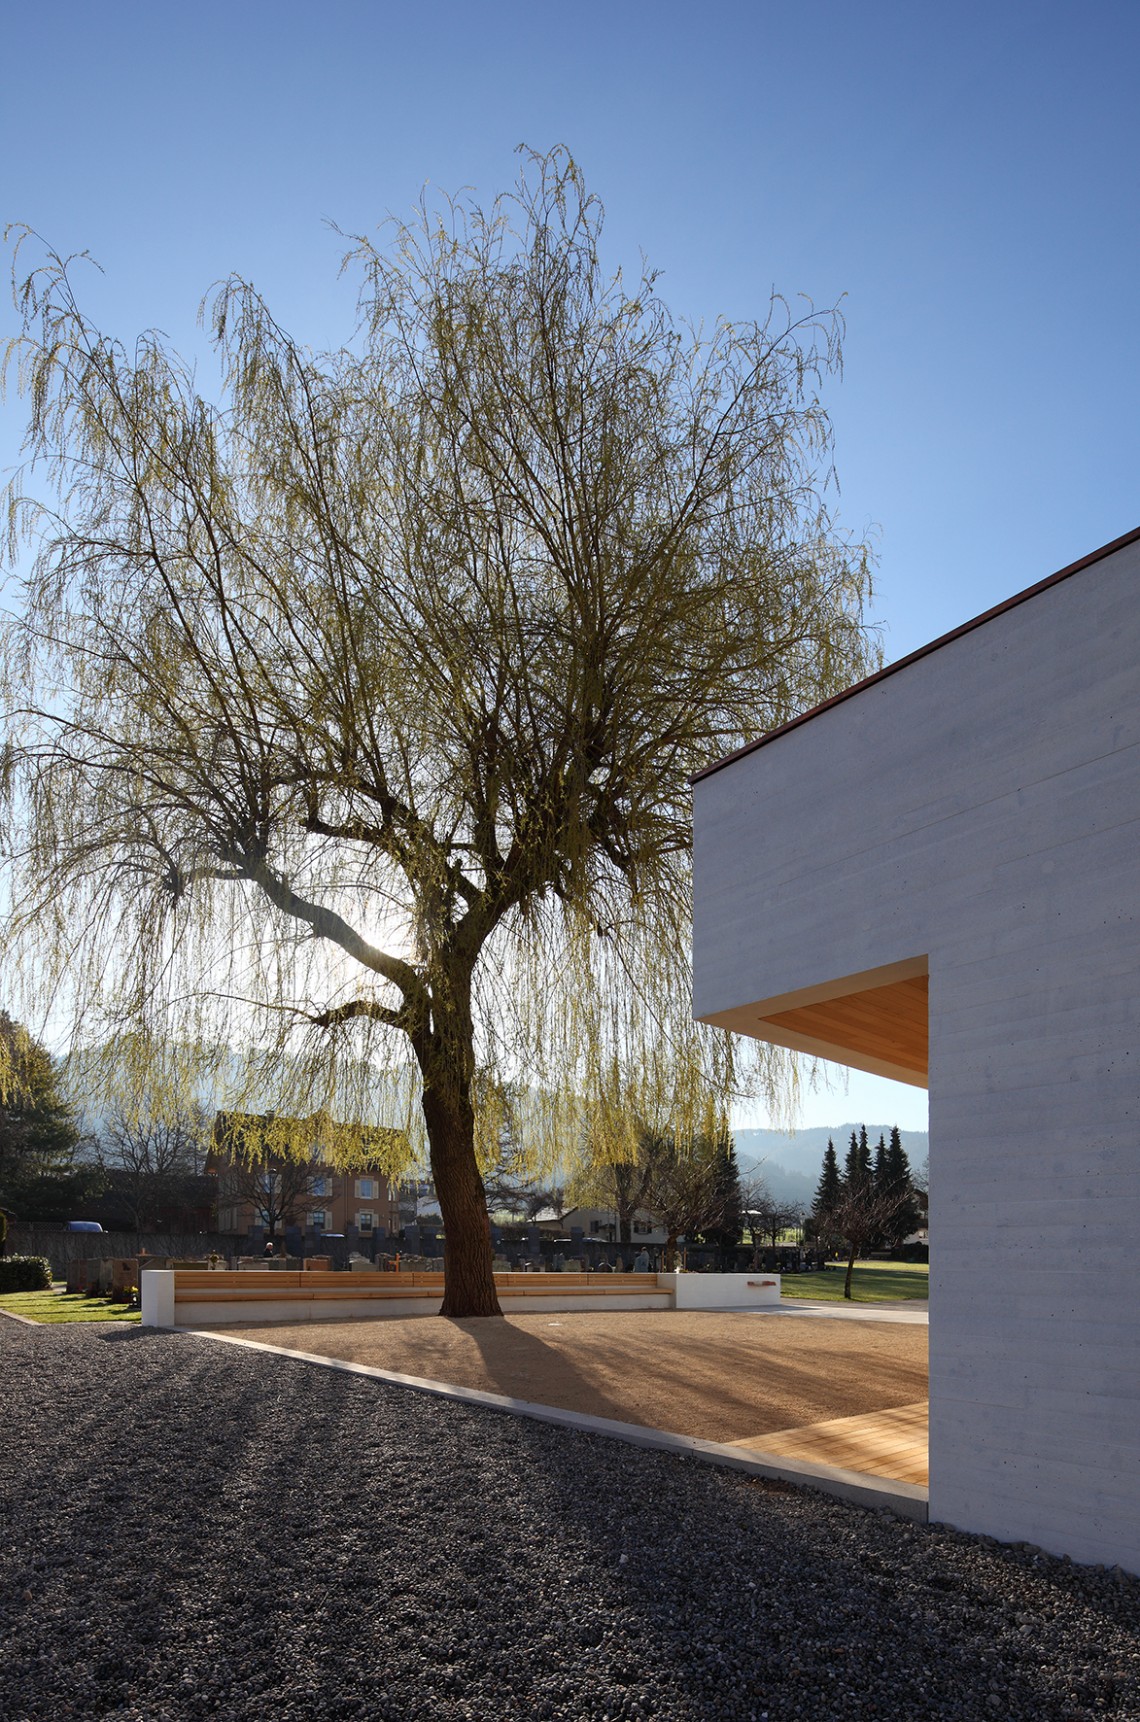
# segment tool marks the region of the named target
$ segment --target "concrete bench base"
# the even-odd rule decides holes
[[[780,1276],[774,1273],[753,1272],[745,1274],[731,1273],[660,1273],[656,1276],[660,1286],[668,1286],[674,1297],[674,1307],[680,1309],[745,1309],[778,1305],[781,1297]]]

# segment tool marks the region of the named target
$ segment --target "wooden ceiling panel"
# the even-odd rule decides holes
[[[928,1070],[928,975],[918,976],[766,1016],[763,1020],[800,1036],[857,1054],[890,1062],[925,1078]]]

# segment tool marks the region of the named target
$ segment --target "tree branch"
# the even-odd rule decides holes
[[[307,1020],[319,1027],[329,1028],[354,1019],[369,1019],[410,1033],[411,1026],[410,1013],[406,1007],[396,1010],[369,999],[357,999],[319,1014],[306,1013]]]
[[[426,1005],[427,997],[423,981],[414,966],[385,952],[365,939],[337,912],[303,898],[261,858],[253,859],[236,854],[225,858],[242,871],[242,876],[258,886],[273,905],[283,913],[312,927],[317,936],[333,942],[365,967],[397,985],[408,1005]]]

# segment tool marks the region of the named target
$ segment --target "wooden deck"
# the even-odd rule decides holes
[[[820,1463],[922,1486],[928,1486],[928,1400],[862,1416],[846,1417],[736,1440],[730,1445],[815,1463]]]

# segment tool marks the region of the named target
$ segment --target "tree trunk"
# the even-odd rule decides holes
[[[856,1249],[852,1247],[849,1254],[844,1290],[844,1299],[852,1300],[852,1284],[853,1270],[856,1258]]]
[[[665,1256],[665,1272],[676,1272],[677,1239],[679,1235],[674,1231],[667,1236]]]
[[[440,1314],[447,1317],[502,1316],[493,1277],[493,1255],[485,1192],[474,1151],[474,1116],[470,1101],[453,1082],[425,1080],[422,1106],[428,1136],[432,1173],[445,1230],[445,1289]]]

